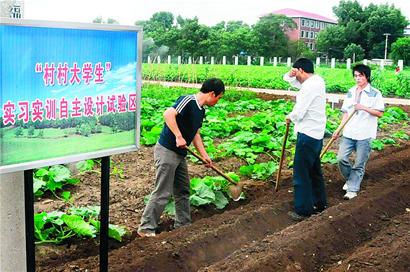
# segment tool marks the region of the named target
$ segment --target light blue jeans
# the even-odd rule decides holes
[[[364,175],[365,171],[365,167],[370,155],[371,151],[371,145],[370,147],[371,140],[370,138],[362,140],[354,140],[346,137],[342,137],[337,157],[339,169],[343,177],[345,178],[348,189],[346,190],[349,192],[358,192],[360,189],[360,185]],[[356,154],[353,166],[350,161],[350,156],[354,150]]]

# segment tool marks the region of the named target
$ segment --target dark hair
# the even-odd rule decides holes
[[[362,64],[358,64],[354,66],[352,70],[353,77],[354,77],[354,73],[356,70],[359,74],[364,75],[369,83],[371,82],[371,70],[369,66]]]
[[[304,58],[299,58],[298,61],[297,59],[293,65],[293,68],[297,68],[297,69],[301,68],[303,70],[307,73],[314,73],[314,67],[313,63],[310,59]]]
[[[215,96],[219,96],[218,95],[225,92],[225,88],[224,84],[221,79],[215,78],[209,78],[211,79],[207,79],[202,85],[202,86],[200,90],[203,93],[208,93],[213,91],[215,94]]]

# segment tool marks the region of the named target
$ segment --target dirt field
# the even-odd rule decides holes
[[[285,168],[282,172],[283,180],[279,192],[273,192],[275,175],[267,182],[256,182],[240,178],[245,182],[254,183],[245,187],[246,200],[231,203],[222,211],[210,207],[192,210],[193,225],[172,230],[173,220],[167,216],[162,217],[158,236],[151,238],[140,238],[136,233],[144,206],[143,198],[152,191],[155,176],[152,147],[141,147],[140,151],[111,157],[117,166],[123,165],[125,178],[110,177],[110,223],[126,226],[129,232],[121,244],[110,239],[109,271],[328,271],[410,271],[410,143],[402,141],[399,148],[391,146],[381,151],[372,153],[359,196],[351,201],[343,200],[343,181],[335,165],[325,165],[324,170],[327,187],[329,206],[325,211],[301,222],[293,222],[286,213],[293,208],[292,171]],[[36,271],[98,271],[99,261],[98,257],[99,251],[98,239],[74,239],[63,245],[42,245],[36,247]],[[75,198],[74,203],[79,206],[100,205],[100,177],[98,173],[87,173],[80,176],[81,183],[69,188]],[[44,198],[35,203],[36,212],[68,208],[65,202]],[[234,157],[214,163],[221,169],[238,173],[241,162]],[[201,177],[215,174],[211,169],[189,162],[189,170],[192,177]],[[273,95],[259,95],[265,99],[274,99]],[[383,131],[379,137],[389,136],[390,131]],[[333,150],[339,145],[333,144]]]
[[[410,169],[410,144],[396,148],[391,147],[372,155],[368,165],[361,192],[358,197],[350,201],[343,200],[342,180],[335,166],[326,166],[324,170],[330,207],[323,212],[299,223],[290,220],[286,214],[292,207],[291,171],[285,171],[282,188],[274,194],[272,183],[264,183],[246,188],[247,200],[230,204],[229,208],[223,212],[210,208],[200,209],[193,211],[193,224],[176,230],[171,230],[172,219],[164,217],[161,226],[161,233],[154,238],[140,238],[135,234],[143,208],[143,197],[152,190],[154,174],[152,148],[142,147],[140,151],[112,157],[115,162],[124,162],[126,179],[111,179],[110,222],[127,226],[130,232],[123,243],[112,242],[109,257],[109,271],[298,271],[410,271],[410,186],[408,174]],[[58,246],[37,246],[37,271],[98,271],[98,244],[89,240],[74,240],[69,244]],[[73,188],[76,205],[99,204],[99,174],[92,173],[82,176],[80,185]],[[44,200],[36,203],[36,211],[63,208],[66,204],[61,202]],[[191,175],[214,175],[202,166],[190,164]],[[232,159],[217,164],[226,171],[238,170],[238,162]]]

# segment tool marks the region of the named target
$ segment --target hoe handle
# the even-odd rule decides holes
[[[286,145],[287,140],[289,132],[290,122],[286,122],[286,129],[281,152],[281,156],[280,160],[279,167],[276,178],[275,191],[278,191],[279,189],[279,182],[281,174],[282,166],[283,164],[285,151]]]
[[[216,172],[227,180],[231,183],[236,185],[236,184],[230,177],[225,174],[218,168],[211,164],[210,167]],[[201,161],[206,164],[208,164],[208,162],[202,157],[196,153],[190,148],[187,145],[186,147],[187,151],[195,157]]]
[[[346,121],[335,131],[336,135],[339,135],[341,131],[342,131],[345,126],[351,119],[357,111],[358,110],[354,110],[348,117]],[[335,140],[335,138],[331,137],[331,138],[322,151],[320,155],[320,160]]]

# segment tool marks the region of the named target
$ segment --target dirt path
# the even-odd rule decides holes
[[[252,91],[258,93],[271,95],[275,96],[290,97],[296,97],[297,92],[285,90],[279,90],[259,88],[243,87],[234,87],[235,89],[242,90],[247,90]],[[189,83],[180,82],[176,82],[144,80],[145,83],[155,84],[159,84],[163,86],[173,87],[178,86],[190,88],[195,88],[199,89],[201,86],[201,84]],[[384,98],[385,103],[391,105],[395,105],[410,106],[410,99],[394,98]],[[344,100],[345,94],[326,93],[327,101],[337,104]]]
[[[343,201],[342,181],[335,166],[328,166],[324,168],[330,207],[322,213],[297,224],[288,218],[287,212],[292,209],[293,198],[290,174],[284,178],[283,186],[278,193],[274,193],[271,184],[247,188],[248,201],[233,204],[223,213],[210,209],[201,209],[195,212],[193,224],[173,231],[169,231],[170,219],[163,218],[163,231],[155,238],[137,238],[135,232],[143,205],[141,195],[149,193],[152,182],[149,177],[154,171],[151,166],[152,152],[149,148],[114,158],[128,165],[138,165],[134,168],[126,167],[125,172],[133,182],[125,181],[126,187],[122,189],[116,182],[112,187],[110,208],[112,212],[111,220],[118,224],[125,223],[133,232],[123,244],[112,243],[109,258],[110,271],[252,271],[316,271],[320,270],[345,271],[348,267],[354,271],[408,271],[410,267],[409,253],[409,225],[410,191],[408,180],[408,173],[410,169],[410,145],[399,148],[389,148],[373,156],[369,162],[361,193],[357,198],[350,201]],[[41,254],[45,248],[38,249],[38,271],[98,271],[98,248],[96,244],[79,243],[73,242],[74,246],[66,245],[66,249],[51,255],[49,250]],[[198,165],[190,167],[190,171],[203,174],[203,168]],[[95,186],[95,177],[91,174],[89,186]],[[94,191],[95,200],[98,201],[98,192]],[[223,167],[228,171],[231,164],[227,164]],[[386,246],[390,250],[383,250]]]

